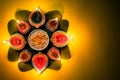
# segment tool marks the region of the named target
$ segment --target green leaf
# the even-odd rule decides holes
[[[16,10],[15,17],[16,19],[22,21],[28,21],[28,16],[29,18],[30,11],[26,10],[18,10],[17,12]]]
[[[11,48],[9,48],[8,53],[8,60],[11,61],[17,61],[19,57],[19,55],[18,51]]]
[[[29,63],[19,62],[18,65],[19,70],[23,72],[28,71],[33,69],[33,66]]]
[[[50,61],[48,68],[51,69],[56,70],[60,70],[61,68],[61,61],[59,60],[55,60],[57,61]]]
[[[62,48],[61,49],[61,58],[66,59],[72,58],[71,57],[70,51],[68,46],[69,45],[66,46]]]
[[[50,11],[45,14],[46,16],[47,21],[51,19],[59,18],[57,19],[60,20],[62,19],[62,14],[57,10],[53,10],[55,11]]]
[[[69,21],[65,19],[61,21],[60,22],[60,29],[66,32],[68,31],[69,23]]]
[[[16,20],[13,19],[9,21],[8,24],[8,31],[10,35],[11,35],[18,32],[17,29],[17,24]]]

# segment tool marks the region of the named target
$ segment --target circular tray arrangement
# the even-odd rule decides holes
[[[71,57],[69,49],[67,45],[69,41],[69,39],[66,33],[68,29],[69,23],[67,20],[62,20],[62,15],[59,11],[55,10],[54,11],[50,11],[44,14],[44,13],[41,9],[37,8],[32,11],[24,10],[17,11],[15,14],[15,16],[17,20],[10,20],[8,23],[8,31],[11,36],[9,39],[10,46],[11,46],[8,52],[8,60],[13,61],[18,61],[18,66],[21,71],[27,71],[33,69],[31,68],[35,68],[39,73],[44,71],[47,68],[49,68],[57,70],[61,68],[61,66],[60,59],[63,58],[69,59]]]

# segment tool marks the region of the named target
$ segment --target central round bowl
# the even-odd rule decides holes
[[[44,50],[48,45],[49,43],[49,37],[47,33],[48,32],[43,31],[45,30],[38,29],[33,30],[29,35],[28,38],[28,43],[31,48],[38,51]]]

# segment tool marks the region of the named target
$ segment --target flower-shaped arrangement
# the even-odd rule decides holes
[[[61,58],[65,59],[69,59],[71,57],[70,54],[69,48],[67,45],[69,41],[69,37],[66,34],[69,24],[68,20],[62,20],[62,14],[58,11],[57,10],[46,12],[44,15],[44,13],[41,9],[37,8],[36,9],[32,11],[24,10],[18,10],[15,14],[15,16],[17,20],[10,20],[8,23],[8,30],[11,36],[10,36],[9,40],[8,40],[11,47],[9,48],[8,55],[8,60],[13,61],[18,61],[18,66],[19,70],[23,71],[27,71],[33,69],[31,68],[35,68],[39,73],[43,71],[47,68],[58,70],[61,68],[61,61],[60,63]]]

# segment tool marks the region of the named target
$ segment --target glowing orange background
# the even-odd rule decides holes
[[[115,13],[115,11],[111,5],[115,3],[112,3],[112,2],[108,4],[104,1],[99,1],[79,0],[80,1],[74,0],[0,0],[0,79],[3,80],[106,80],[118,78],[116,77],[112,78],[113,74],[117,76],[119,74],[114,74],[113,68],[117,68],[113,66],[115,62],[117,63],[116,57],[112,57],[112,56],[115,52],[114,53],[115,49],[111,46],[115,45],[117,46],[117,42],[113,44],[114,33],[112,33],[114,29],[112,24],[111,23],[115,24],[115,22],[110,19],[112,15],[112,9]],[[10,36],[7,29],[7,24],[9,20],[14,19],[15,19],[14,15],[16,11],[17,8],[23,9],[32,10],[38,6],[46,12],[51,10],[58,9],[63,13],[63,19],[68,19],[69,21],[69,29],[67,34],[72,36],[73,38],[69,45],[71,53],[71,58],[67,60],[62,59],[61,61],[62,65],[62,68],[58,71],[47,69],[41,74],[38,74],[34,69],[30,71],[26,72],[20,72],[17,65],[17,62],[12,62],[8,61],[7,56],[9,47],[10,46],[5,44],[2,42],[10,37]],[[113,49],[113,52],[111,52],[111,49]],[[114,19],[114,17],[111,18]]]

